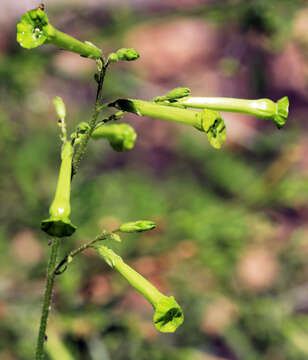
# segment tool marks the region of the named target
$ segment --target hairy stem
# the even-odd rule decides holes
[[[102,92],[105,75],[108,67],[108,63],[103,65],[98,78],[98,84],[94,111],[91,119],[89,122],[89,128],[82,138],[77,151],[74,157],[73,163],[72,178],[77,172],[79,167],[80,161],[81,161],[86,150],[87,145],[97,123],[97,119],[101,109]]]
[[[86,249],[90,247],[95,243],[99,241],[104,240],[113,233],[117,231],[116,229],[115,231],[109,232],[103,232],[105,233],[99,235],[94,239],[82,245],[78,248],[72,251],[63,258],[54,269],[54,274],[56,275],[60,275],[66,270],[69,259],[71,259],[75,256],[82,252]]]
[[[45,292],[44,297],[42,310],[38,338],[37,342],[36,355],[35,359],[40,360],[44,358],[44,350],[43,352],[45,337],[46,339],[46,331],[48,316],[49,314],[52,295],[55,275],[54,270],[56,262],[59,245],[59,238],[54,238],[52,242],[51,248],[51,252],[48,266],[47,271],[47,275]]]
[[[60,262],[56,268],[56,262],[59,245],[59,239],[55,238],[52,243],[51,247],[51,251],[47,273],[46,285],[41,316],[39,332],[36,351],[36,360],[40,360],[44,358],[44,343],[46,335],[46,330],[50,307],[55,275],[59,273],[59,269],[67,262],[68,256],[66,257],[64,262]],[[72,169],[72,178],[76,173],[80,162],[85,152],[87,145],[92,133],[94,130],[97,123],[97,119],[100,111],[103,85],[108,63],[105,64],[103,59],[101,59],[103,63],[102,69],[99,74],[97,91],[95,105],[93,115],[89,123],[90,127],[81,142],[73,160]],[[101,240],[97,238],[89,243],[82,246],[74,252],[69,255],[72,257],[82,251],[96,241]]]

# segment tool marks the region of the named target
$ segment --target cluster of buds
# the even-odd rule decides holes
[[[138,52],[133,48],[122,48],[117,51],[118,52],[113,52],[109,54],[108,58],[108,62],[115,63],[119,61],[132,61],[137,60],[140,56]]]

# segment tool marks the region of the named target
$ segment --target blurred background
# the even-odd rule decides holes
[[[134,97],[149,100],[178,86],[190,87],[194,96],[218,96],[278,99],[286,95],[290,100],[290,115],[284,128],[278,131],[271,122],[243,115],[223,114],[227,127],[227,142],[220,151],[211,148],[204,134],[184,126],[159,120],[128,116],[124,119],[136,128],[138,136],[135,148],[127,153],[115,153],[105,141],[91,142],[72,189],[72,221],[79,227],[74,237],[63,240],[61,256],[85,241],[93,238],[104,229],[113,229],[123,222],[149,218],[157,222],[157,229],[138,235],[125,235],[121,244],[111,245],[132,266],[167,294],[174,295],[184,310],[185,322],[174,334],[159,334],[152,325],[152,307],[91,250],[77,257],[62,276],[57,277],[50,320],[48,325],[47,358],[60,360],[149,360],[299,360],[308,358],[308,175],[306,119],[308,107],[308,3],[302,0],[163,0],[88,0],[47,0],[45,4],[50,21],[55,27],[80,39],[96,43],[106,54],[121,47],[135,47],[142,56],[137,62],[113,65],[106,77],[105,100],[113,100],[119,97]],[[32,360],[37,334],[48,254],[48,237],[39,230],[40,220],[48,216],[48,208],[54,193],[59,163],[60,139],[52,99],[60,95],[67,104],[69,130],[91,116],[95,95],[94,62],[50,46],[44,46],[30,51],[20,48],[16,42],[16,23],[24,12],[40,4],[34,0],[12,1],[1,3],[0,24],[0,199],[0,360]]]

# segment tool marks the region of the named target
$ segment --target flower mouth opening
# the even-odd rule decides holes
[[[172,308],[164,315],[154,321],[155,324],[162,323],[161,326],[163,326],[172,321],[173,321],[174,318],[181,318],[183,314],[182,315],[182,311],[178,308]]]
[[[66,237],[70,236],[75,232],[76,228],[68,219],[64,220],[65,219],[46,219],[41,222],[41,229],[48,234],[52,236],[61,237]]]
[[[184,319],[183,313],[180,307],[175,300],[173,296],[168,297],[164,297],[160,300],[156,306],[153,321],[156,328],[158,330],[161,332],[173,332],[183,323]]]
[[[47,15],[40,9],[31,10],[24,14],[17,25],[17,40],[21,46],[25,48],[30,49],[37,47],[43,44],[47,40],[48,36],[48,28],[50,27]]]

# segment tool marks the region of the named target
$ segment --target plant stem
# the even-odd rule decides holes
[[[56,262],[59,245],[59,238],[54,238],[52,242],[51,248],[51,252],[48,265],[47,272],[47,276],[45,292],[44,297],[41,317],[38,338],[37,342],[36,355],[35,359],[40,360],[44,358],[44,354],[43,350],[46,333],[47,322],[49,313],[53,289],[54,279],[55,278],[54,269]]]
[[[51,252],[47,272],[46,286],[45,290],[38,338],[36,352],[35,360],[42,360],[44,357],[44,346],[45,336],[51,301],[55,276],[57,271],[66,263],[62,261],[56,268],[56,262],[59,245],[59,239],[54,237],[51,247]],[[108,63],[105,64],[103,58],[101,58],[103,65],[99,74],[98,83],[95,106],[93,116],[89,123],[90,126],[88,131],[82,139],[73,161],[72,170],[72,178],[76,173],[80,162],[84,154],[91,135],[94,130],[97,123],[97,118],[99,114],[102,96],[103,83],[108,65]],[[74,256],[88,247],[94,242],[100,240],[97,238],[89,243],[82,246],[74,252],[73,251],[71,256]],[[67,262],[68,257],[64,258]]]
[[[99,241],[104,240],[111,234],[116,232],[118,230],[115,230],[111,232],[103,232],[105,233],[99,235],[94,239],[82,245],[78,248],[72,251],[63,258],[54,269],[54,274],[57,275],[61,275],[66,269],[69,258],[72,258],[82,252],[86,249],[90,247],[95,243]],[[64,267],[64,269],[60,269]]]
[[[73,164],[72,177],[77,173],[79,166],[81,160],[85,152],[87,145],[92,134],[95,128],[97,123],[97,119],[101,109],[102,92],[105,75],[108,67],[108,63],[104,64],[104,60],[102,58],[103,65],[101,70],[99,74],[97,91],[94,111],[91,119],[89,122],[89,128],[82,138],[77,151],[74,157]]]

